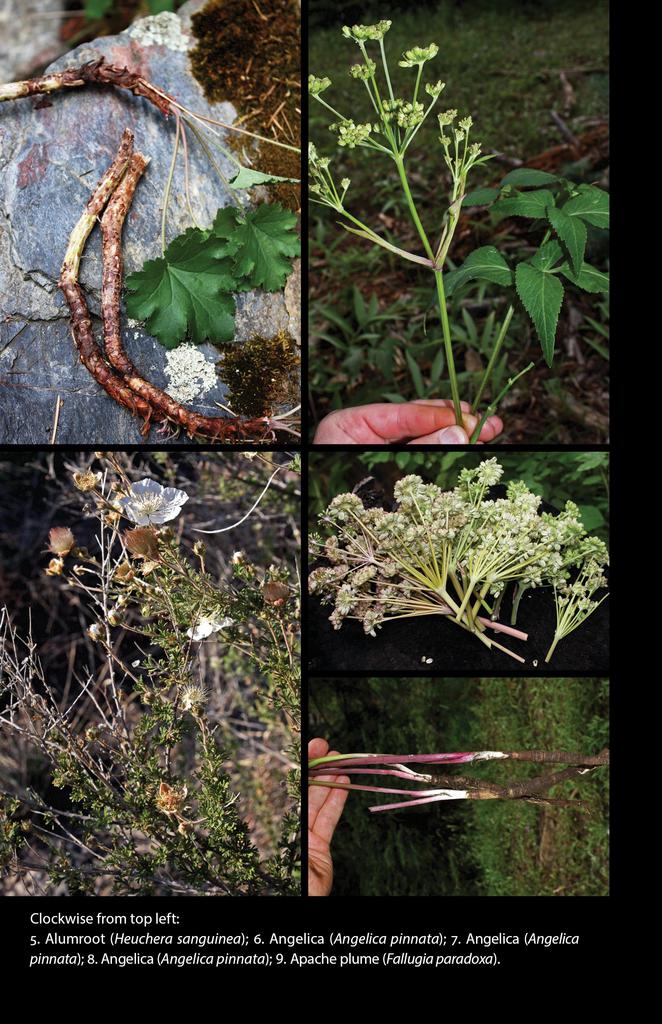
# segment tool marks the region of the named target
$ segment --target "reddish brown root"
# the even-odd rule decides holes
[[[117,66],[106,63],[103,57],[80,66],[69,68],[62,72],[42,76],[0,87],[0,100],[16,99],[22,97],[54,92],[65,88],[80,87],[87,83],[105,84],[128,89],[135,95],[142,96],[150,101],[167,117],[172,111],[171,98],[145,80],[138,74]]]
[[[138,182],[148,163],[145,157],[137,153],[132,158],[125,173],[114,192],[101,221],[103,240],[103,269],[102,308],[106,357],[112,366],[123,376],[126,383],[131,389],[184,430],[192,437],[196,436],[219,440],[264,439],[269,430],[268,421],[264,418],[246,420],[235,417],[206,417],[186,408],[162,390],[143,379],[123,347],[121,333],[120,301],[123,270],[123,258],[121,242],[122,228]]]

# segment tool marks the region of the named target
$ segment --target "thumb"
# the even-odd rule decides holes
[[[468,435],[464,429],[457,425],[453,425],[415,439],[408,443],[412,445],[417,444],[433,444],[452,445],[469,444],[469,439]]]

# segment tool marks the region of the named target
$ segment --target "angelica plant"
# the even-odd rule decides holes
[[[298,603],[295,573],[283,562],[260,565],[240,551],[228,556],[229,572],[221,580],[208,568],[209,550],[201,540],[185,544],[181,530],[193,489],[165,485],[151,477],[135,481],[118,455],[103,456],[100,470],[76,471],[73,483],[85,495],[86,513],[96,524],[95,546],[91,550],[76,540],[77,525],[50,530],[48,575],[60,578],[68,593],[87,611],[87,644],[97,652],[100,670],[75,670],[76,686],[62,694],[45,678],[34,638],[19,635],[6,608],[0,614],[0,745],[4,765],[13,746],[45,766],[61,799],[0,772],[0,862],[10,878],[48,879],[47,892],[63,885],[69,894],[295,895],[299,885],[298,772],[299,750]],[[256,736],[276,746],[266,763],[279,765],[273,782],[251,773],[234,731],[226,691],[233,674],[240,678],[243,695],[237,725],[248,714]],[[277,805],[261,814],[268,837],[258,844],[250,827],[244,790],[252,786],[257,800],[266,785]],[[126,636],[133,639],[131,657],[126,656]]]
[[[569,500],[559,514],[539,511],[541,499],[521,481],[509,481],[504,498],[490,499],[488,489],[499,482],[504,471],[495,458],[483,460],[475,469],[461,469],[456,488],[448,492],[411,474],[395,483],[396,511],[365,507],[358,494],[338,494],[319,518],[327,536],[312,535],[312,556],[323,558],[326,564],[312,570],[309,580],[310,592],[335,605],[329,619],[337,630],[347,618],[360,621],[366,634],[373,636],[386,621],[434,614],[475,635],[478,641],[523,662],[523,658],[490,636],[487,631],[526,640],[527,634],[497,619],[505,590],[511,583],[518,587],[517,602],[528,587],[551,587],[564,607],[549,658],[560,639],[587,617],[598,605],[587,598],[607,583],[598,568],[608,563],[607,549],[601,539],[587,536],[577,505]]]
[[[403,809],[452,800],[513,799],[549,804],[568,802],[545,796],[550,789],[569,778],[577,778],[609,764],[609,751],[605,750],[596,755],[543,750],[509,751],[482,750],[469,752],[396,755],[372,754],[331,754],[308,762],[309,785],[321,787],[399,796],[397,801],[368,807],[371,813]],[[500,786],[481,779],[437,774],[447,765],[460,765],[501,760],[571,766],[561,771]],[[434,784],[434,788],[417,789],[399,788],[383,784],[341,783],[337,781],[338,774],[348,776],[388,776],[411,783]]]
[[[399,67],[411,71],[414,77],[409,96],[396,95],[384,41],[392,23],[384,19],[373,25],[344,26],[342,36],[358,45],[362,61],[350,67],[349,75],[366,89],[371,110],[369,120],[359,122],[336,109],[325,97],[333,82],[327,77],[309,76],[309,94],[333,119],[329,127],[339,148],[370,151],[392,161],[413,224],[424,252],[411,252],[386,239],[347,208],[351,178],[336,181],[329,156],[321,155],[313,143],[309,147],[309,172],[311,200],[336,212],[345,230],[433,273],[451,394],[457,424],[463,424],[447,301],[452,292],[470,280],[484,280],[515,291],[495,340],[493,349],[472,402],[472,412],[479,409],[510,326],[515,301],[519,300],[532,321],[548,366],[553,362],[557,324],[564,294],[560,276],[590,293],[608,290],[607,276],[585,262],[588,224],[601,228],[608,227],[608,195],[593,185],[576,185],[564,178],[536,170],[518,169],[505,176],[499,188],[483,188],[468,194],[466,184],[471,173],[491,159],[473,135],[474,119],[451,108],[437,114],[441,155],[450,183],[440,230],[425,228],[412,192],[406,164],[411,145],[435,108],[446,85],[440,80],[423,83],[424,66],[439,55],[437,43],[407,50],[398,62]],[[491,206],[495,219],[520,215],[543,225],[543,237],[536,252],[513,266],[493,245],[482,246],[470,254],[460,268],[448,270],[447,262],[463,206]],[[476,443],[485,420],[519,378],[534,366],[531,362],[492,399],[470,440]]]

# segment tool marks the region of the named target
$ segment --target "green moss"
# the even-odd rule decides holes
[[[286,331],[281,331],[270,339],[257,335],[241,346],[226,346],[222,348],[224,358],[220,365],[219,375],[228,388],[227,402],[234,412],[243,416],[259,416],[273,411],[284,404],[290,405],[298,403],[300,361],[296,344]]]

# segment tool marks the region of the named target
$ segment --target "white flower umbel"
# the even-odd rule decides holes
[[[201,617],[195,624],[187,630],[187,636],[195,641],[201,641],[218,632],[234,624],[234,619],[227,617],[217,619],[210,617]]]
[[[547,586],[555,589],[559,622],[554,644],[583,621],[597,605],[592,594],[606,584],[599,567],[606,563],[606,546],[597,538],[587,536],[576,505],[570,501],[560,514],[540,513],[540,498],[521,481],[509,481],[504,498],[491,499],[487,490],[501,480],[503,469],[494,458],[483,460],[476,468],[461,470],[457,487],[446,492],[414,475],[404,476],[394,487],[397,510],[366,509],[356,493],[335,496],[320,520],[332,531],[329,537],[311,537],[312,551],[326,562],[310,574],[309,589],[334,605],[329,621],[339,630],[347,618],[360,621],[366,634],[374,636],[383,623],[396,618],[438,615],[474,634],[479,641],[523,661],[520,656],[486,635],[486,629],[526,641],[528,635],[514,628],[515,608],[526,588]],[[499,604],[507,585],[516,585],[511,626],[498,621]]]
[[[158,482],[146,478],[132,485],[128,495],[120,499],[118,503],[124,515],[139,526],[145,526],[155,524],[161,524],[177,517],[188,498],[187,492],[171,487],[162,487]]]

